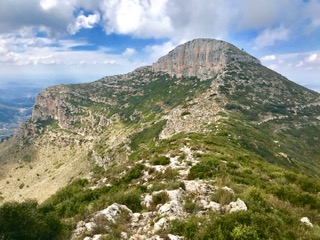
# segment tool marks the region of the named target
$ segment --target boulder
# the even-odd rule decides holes
[[[247,211],[247,207],[245,203],[240,199],[238,197],[237,201],[233,202],[232,202],[229,204],[223,207],[224,212],[229,213],[231,213],[239,211]]]
[[[313,225],[309,219],[308,217],[302,217],[300,220],[300,222],[304,224],[309,227],[313,227]]]

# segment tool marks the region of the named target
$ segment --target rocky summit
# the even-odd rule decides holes
[[[21,126],[14,136],[0,145],[0,227],[0,239],[24,239],[29,236],[33,239],[195,239],[319,239],[320,233],[320,147],[320,94],[293,83],[283,76],[261,65],[257,59],[227,42],[210,39],[197,39],[178,46],[151,66],[141,67],[127,74],[106,77],[91,83],[49,87],[37,96],[31,118]],[[28,219],[24,228],[12,230],[9,226],[17,226],[18,220]]]
[[[167,55],[160,58],[157,62],[152,65],[152,69],[155,71],[162,71],[171,75],[175,75],[179,77],[190,77],[195,76],[201,79],[207,79],[215,76],[224,66],[233,61],[260,64],[259,60],[242,51],[241,51],[231,44],[223,41],[208,39],[197,39],[178,46]]]

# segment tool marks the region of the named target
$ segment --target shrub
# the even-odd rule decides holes
[[[22,203],[12,202],[6,203],[0,207],[0,238],[9,240],[18,239],[30,240],[37,239],[42,240],[48,239],[48,240],[57,238],[59,234],[61,234],[63,230],[63,226],[59,219],[52,214],[43,213],[38,207],[37,202],[29,200]]]
[[[253,227],[244,225],[240,225],[238,226],[237,226],[232,230],[231,235],[234,240],[248,240],[246,239],[255,240],[259,240],[259,238],[256,231]]]
[[[217,160],[213,158],[210,159],[208,156],[202,156],[206,158],[207,159],[203,160],[199,163],[191,168],[188,177],[188,179],[197,179],[195,178],[203,179],[212,177],[218,170],[219,164],[220,166],[220,161]]]
[[[163,192],[160,192],[152,196],[152,204],[155,208],[158,204],[164,204],[168,201],[170,200],[168,193],[165,191],[161,191]]]
[[[115,201],[121,204],[125,205],[134,212],[139,212],[142,210],[141,201],[141,193],[139,190],[136,189],[117,195],[115,199]]]
[[[170,158],[169,158],[165,156],[160,156],[156,158],[151,161],[152,164],[155,165],[166,165],[170,164]]]
[[[127,172],[123,178],[123,181],[126,183],[128,183],[135,179],[136,179],[140,178],[143,174],[143,172],[144,166],[142,164],[138,164],[136,165]]]
[[[234,194],[231,192],[227,190],[222,189],[220,188],[212,195],[211,199],[212,201],[220,203],[222,205],[228,204],[234,200],[235,200]]]

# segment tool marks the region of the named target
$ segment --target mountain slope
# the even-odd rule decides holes
[[[151,66],[140,68],[128,74],[109,77],[88,84],[62,85],[48,88],[37,96],[31,119],[21,127],[18,133],[8,141],[0,145],[0,185],[3,201],[24,199],[32,197],[42,202],[46,200],[40,207],[72,223],[83,220],[78,223],[72,239],[80,239],[102,233],[106,239],[118,239],[126,234],[134,239],[176,239],[171,234],[189,239],[316,239],[319,234],[320,187],[318,175],[320,171],[320,94],[297,85],[275,72],[262,66],[258,60],[226,42],[207,39],[198,39],[179,46]],[[299,221],[303,217],[308,217],[315,226],[310,228]],[[85,178],[70,183],[65,189],[55,192],[76,177]]]

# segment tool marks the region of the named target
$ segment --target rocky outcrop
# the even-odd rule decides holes
[[[221,70],[223,66],[232,61],[243,62],[249,62],[260,63],[259,60],[240,50],[231,44],[223,41],[210,39],[197,39],[180,45],[166,55],[160,58],[157,62],[152,65],[153,71],[162,71],[179,77],[183,76],[186,77],[195,76],[201,79],[207,79],[213,77]]]
[[[63,87],[62,86],[58,86],[56,87],[48,88],[41,92],[36,98],[36,102],[33,108],[32,116],[32,120],[34,121],[39,120],[47,120],[50,118],[55,119],[60,121],[58,122],[63,122],[63,116],[65,115],[62,106],[61,96],[59,96],[65,92]]]

